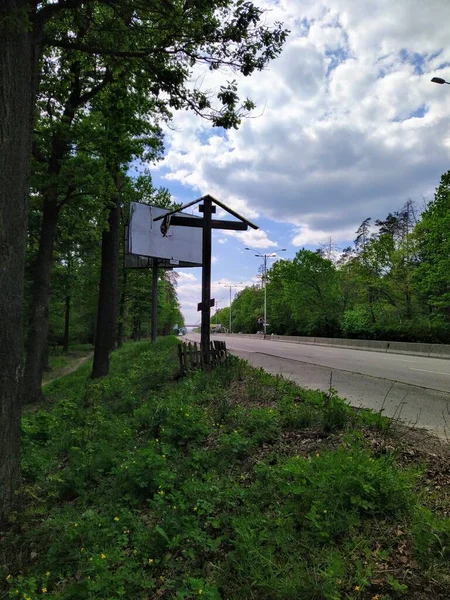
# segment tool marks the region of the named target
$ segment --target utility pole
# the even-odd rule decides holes
[[[158,288],[158,259],[153,257],[152,262],[152,302],[151,325],[151,342],[156,344],[157,336],[157,318],[158,312],[157,308]]]
[[[221,282],[219,282],[220,285],[221,283],[224,287],[229,288],[229,332],[231,335],[232,331],[232,288],[236,288],[241,287],[242,285],[246,285],[242,283],[244,282],[240,282],[237,284],[228,284]]]
[[[263,259],[264,269],[263,273],[264,283],[264,320],[263,327],[264,339],[266,338],[267,328],[267,258],[274,258],[278,255],[275,252],[271,253],[265,253],[263,254],[249,247],[245,247],[245,250],[251,251],[255,252],[255,256]],[[285,252],[286,248],[279,250],[279,252]]]

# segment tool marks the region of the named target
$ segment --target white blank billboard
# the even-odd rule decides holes
[[[138,203],[132,202],[130,208],[129,239],[128,249],[131,254],[189,263],[200,266],[202,265],[202,228],[194,227],[170,226],[166,238],[161,232],[162,220],[154,222],[155,218],[168,214],[169,210]],[[184,213],[177,213],[189,218],[196,219],[202,218]]]

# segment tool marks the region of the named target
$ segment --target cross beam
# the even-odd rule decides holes
[[[211,222],[211,228],[214,229],[230,230],[241,231],[245,231],[248,229],[248,225],[243,222],[212,219]],[[177,216],[173,216],[170,221],[170,225],[179,226],[197,227],[198,228],[203,227],[203,221],[199,219],[193,219],[189,217]]]

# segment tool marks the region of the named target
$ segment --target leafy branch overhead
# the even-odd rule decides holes
[[[81,54],[95,56],[98,63],[97,68],[111,74],[112,79],[118,75],[124,66],[138,78],[144,77],[152,94],[165,100],[172,109],[191,109],[217,126],[226,128],[237,127],[242,119],[254,106],[250,100],[239,98],[237,84],[233,81],[213,92],[199,89],[191,84],[194,69],[202,65],[213,71],[224,68],[246,76],[261,70],[280,53],[288,33],[279,22],[270,27],[260,23],[266,13],[252,3],[239,0],[206,0],[145,2],[141,0],[127,0],[119,3],[106,0],[79,1],[68,0],[55,3],[45,3],[35,17],[45,22],[44,42],[47,47],[59,49],[70,55]]]

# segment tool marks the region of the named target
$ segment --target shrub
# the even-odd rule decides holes
[[[152,496],[161,488],[165,487],[171,481],[171,476],[168,470],[166,457],[160,453],[156,442],[151,442],[147,446],[130,450],[113,472],[116,477],[118,486],[123,492],[128,497],[148,498]]]
[[[347,404],[333,392],[327,398],[323,410],[323,427],[325,432],[332,432],[344,429],[348,423],[352,412]]]
[[[303,402],[299,403],[294,402],[293,398],[289,397],[284,399],[279,403],[280,409],[280,422],[284,428],[296,430],[305,428],[311,425],[316,417],[317,411],[308,403]]]
[[[220,436],[218,441],[217,450],[220,457],[226,461],[241,460],[247,457],[254,445],[254,441],[252,439],[236,430],[230,433],[225,433]]]
[[[279,435],[281,430],[280,423],[279,414],[277,410],[270,408],[262,408],[258,409],[251,409],[249,412],[243,425],[252,436],[256,444],[259,444],[263,442],[274,442]]]

